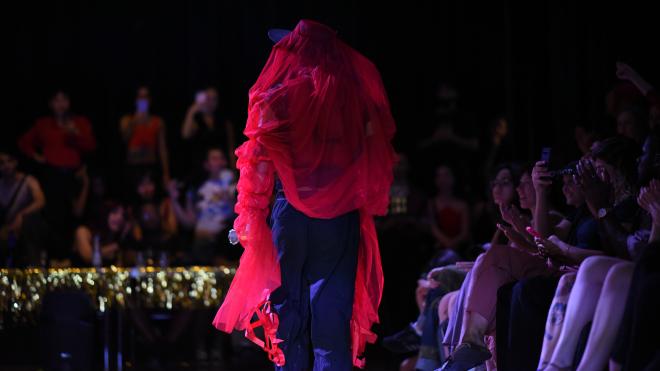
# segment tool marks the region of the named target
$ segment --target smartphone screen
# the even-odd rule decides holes
[[[547,164],[545,165],[549,165],[549,164],[551,156],[551,147],[545,147],[542,149],[541,156],[541,161],[543,161]]]
[[[198,104],[201,104],[205,102],[206,100],[206,93],[203,91],[201,91],[197,93],[195,99]]]

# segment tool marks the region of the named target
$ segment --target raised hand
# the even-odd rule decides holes
[[[634,69],[627,64],[623,62],[617,62],[616,65],[616,74],[619,79],[623,80],[632,81],[638,79],[640,76]]]
[[[512,242],[519,248],[531,254],[537,254],[537,249],[534,243],[523,234],[517,231],[511,227],[498,223],[497,228],[503,232],[508,239]]]
[[[594,216],[598,215],[598,210],[602,208],[606,208],[611,206],[611,202],[612,188],[610,184],[602,180],[598,175],[590,160],[583,159],[579,161],[576,167],[577,172],[576,179],[577,183],[581,186],[584,192],[587,205]]]
[[[546,161],[537,161],[533,169],[531,174],[535,192],[539,193],[547,191],[552,184],[551,175],[550,171],[548,171]]]
[[[525,230],[529,223],[529,222],[520,212],[516,206],[512,205],[500,205],[500,210],[503,220],[510,224],[517,232],[521,234],[525,234]]]

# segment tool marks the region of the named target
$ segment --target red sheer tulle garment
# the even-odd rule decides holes
[[[227,296],[214,321],[216,328],[227,332],[255,327],[250,322],[253,316],[273,319],[258,321],[272,337],[261,343],[276,363],[285,363],[272,328],[277,326],[276,314],[264,312],[269,294],[280,285],[280,274],[276,250],[266,221],[275,174],[280,178],[287,200],[297,209],[312,218],[333,218],[356,209],[360,211],[361,235],[351,328],[354,365],[364,367],[363,354],[366,342],[375,342],[376,335],[369,329],[378,319],[377,310],[382,296],[383,276],[373,217],[386,213],[395,155],[390,142],[396,130],[388,100],[378,71],[370,61],[337,38],[334,31],[319,23],[302,20],[292,32],[275,45],[261,74],[249,93],[248,117],[244,133],[249,139],[236,151],[240,173],[236,211],[239,215],[234,224],[245,250]]]

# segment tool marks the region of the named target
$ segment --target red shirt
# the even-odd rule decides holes
[[[77,132],[69,132],[58,124],[53,116],[38,118],[33,127],[19,139],[18,146],[22,152],[31,157],[38,152],[42,153],[47,164],[52,166],[73,169],[78,168],[81,164],[81,155],[86,152],[92,152],[96,147],[96,143],[92,132],[91,125],[88,119],[82,116],[75,116],[71,117]]]

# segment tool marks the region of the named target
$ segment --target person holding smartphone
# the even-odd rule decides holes
[[[204,163],[208,150],[212,148],[220,148],[228,157],[228,164],[230,168],[236,168],[236,157],[234,152],[236,148],[236,136],[233,122],[219,109],[219,95],[217,90],[211,86],[197,92],[194,101],[187,112],[182,125],[181,134],[187,146],[188,157],[185,163],[200,164]],[[193,170],[195,174],[190,174],[196,181],[201,181],[205,174],[204,169],[198,167]]]

